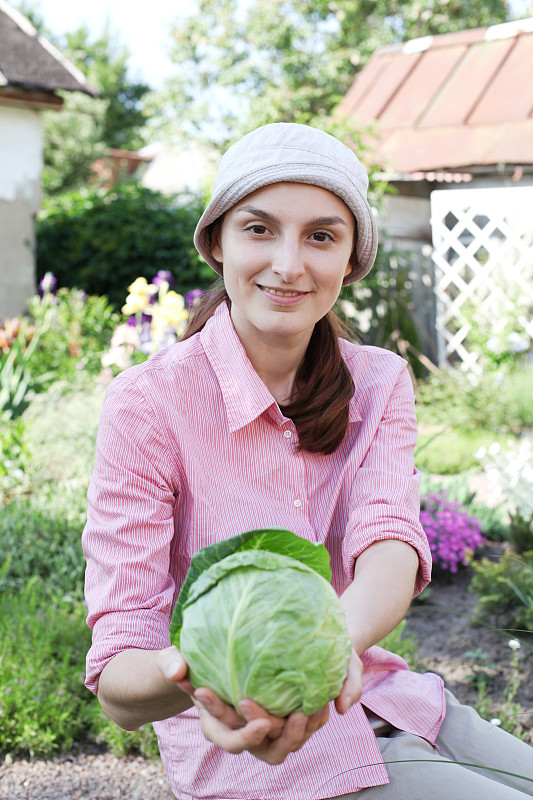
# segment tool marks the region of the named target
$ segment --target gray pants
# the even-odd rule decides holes
[[[411,734],[395,730],[388,736],[377,739],[391,783],[334,798],[337,800],[523,800],[527,797],[533,797],[533,748],[497,727],[481,719],[471,707],[461,705],[451,693],[446,692],[447,711],[436,742],[440,750],[435,749],[424,740]],[[462,762],[490,767],[529,778],[529,781],[479,767],[464,766],[455,762]],[[408,763],[389,763],[396,761]]]

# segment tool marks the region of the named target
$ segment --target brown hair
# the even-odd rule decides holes
[[[304,359],[297,372],[295,383],[297,397],[295,401],[280,408],[283,414],[292,419],[298,432],[300,450],[328,454],[333,452],[341,443],[346,433],[348,422],[348,406],[355,389],[352,377],[341,355],[338,338],[353,338],[346,326],[332,310],[315,325]],[[197,303],[182,340],[189,338],[201,330],[220,304],[225,301],[230,305],[230,301],[222,281],[217,281],[210,291],[206,292]]]

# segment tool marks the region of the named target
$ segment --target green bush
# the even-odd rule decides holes
[[[44,213],[38,221],[37,242],[37,265],[39,278],[47,272],[53,273],[61,286],[79,288],[92,295],[106,295],[115,308],[119,309],[123,303],[126,289],[138,276],[152,277],[160,270],[171,271],[180,292],[206,287],[212,280],[213,272],[201,259],[193,245],[194,229],[203,209],[200,200],[179,205],[177,197],[173,199],[135,184],[128,183],[103,192],[97,190],[66,193],[58,198],[47,202]]]
[[[419,384],[419,395],[417,399],[417,413],[420,422],[427,425],[453,427],[454,430],[471,431],[480,429],[513,434],[520,433],[524,428],[533,427],[533,405],[530,400],[533,393],[533,370],[529,367],[505,375],[493,373],[476,374],[465,373],[460,370],[440,370]]]
[[[28,304],[28,310],[36,331],[37,343],[30,365],[31,376],[49,385],[51,380],[70,379],[81,371],[97,375],[101,370],[101,357],[109,342],[120,317],[113,309],[105,296],[87,295],[84,291],[62,287],[54,294],[47,291],[42,298],[37,295],[31,298]]]
[[[81,602],[66,601],[64,597],[52,595],[41,578],[33,576],[17,593],[0,591],[0,639],[2,646],[0,657],[0,755],[46,757],[71,750],[74,745],[92,741],[105,746],[115,754],[138,753],[150,757],[157,755],[157,741],[151,725],[134,732],[122,731],[104,715],[97,700],[84,686],[86,652],[90,646],[91,634],[85,623],[86,610]]]
[[[533,551],[533,514],[527,517],[522,514],[519,509],[510,514],[509,531],[508,538],[515,551],[519,553],[523,553],[529,551]]]
[[[90,643],[89,631],[84,628],[84,610],[81,604],[66,603],[60,599],[52,600],[48,592],[42,593],[42,581],[36,575],[15,595],[2,592],[0,596],[0,638],[2,645],[0,660],[0,753],[16,755],[49,756],[57,751],[70,749],[76,739],[84,738],[92,728],[91,719],[92,714],[83,682],[85,653]]]
[[[473,578],[470,587],[479,597],[478,604],[478,612],[490,612],[498,617],[503,616],[512,629],[518,633],[524,631],[533,632],[533,550],[520,554],[509,550],[497,562],[485,558],[478,562],[472,561]]]
[[[391,252],[386,245],[379,247],[373,268],[363,281],[354,283],[342,290],[337,308],[363,344],[381,347],[397,352],[408,360],[415,376],[419,378],[426,374],[426,369],[417,356],[425,349],[425,342],[431,340],[418,317],[413,294],[413,287],[416,277],[413,273],[411,261],[409,254],[398,250]]]
[[[85,513],[83,505],[73,497],[68,495],[61,497],[58,491],[46,497],[41,493],[39,503],[33,498],[16,498],[2,509],[0,516],[0,552],[7,562],[0,578],[0,591],[5,592],[21,590],[31,578],[36,577],[43,580],[43,592],[68,599],[82,601],[84,565],[80,539]]]

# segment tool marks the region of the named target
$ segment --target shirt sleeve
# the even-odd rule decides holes
[[[170,550],[174,532],[174,511],[177,469],[156,412],[134,383],[123,374],[112,382],[107,392],[98,432],[95,466],[88,492],[88,512],[82,540],[86,561],[85,593],[88,610],[87,624],[93,629],[93,644],[87,656],[86,686],[96,693],[100,673],[107,662],[120,651],[132,648],[161,649],[169,645],[169,622],[176,584],[169,572]]]
[[[415,589],[416,596],[431,580],[431,554],[426,536],[419,520],[420,507],[419,494],[420,475],[414,465],[414,449],[417,437],[417,430],[413,390],[410,377],[404,363],[386,403],[367,452],[356,473],[350,496],[349,517],[343,544],[343,558],[345,572],[352,581],[355,562],[359,554],[370,545],[380,540],[395,539],[407,542],[417,550],[420,562]]]

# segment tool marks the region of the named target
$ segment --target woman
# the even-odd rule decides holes
[[[368,179],[355,154],[331,136],[308,126],[274,123],[246,135],[222,159],[210,202],[197,227],[194,244],[223,280],[225,288],[207,298],[182,341],[121,375],[109,387],[101,422],[84,539],[87,561],[86,592],[94,643],[88,655],[87,683],[111,718],[128,730],[153,720],[171,787],[177,798],[236,798],[294,800],[356,795],[362,799],[448,797],[508,800],[531,795],[533,782],[450,762],[480,764],[533,778],[531,748],[480,719],[444,691],[440,677],[411,673],[402,659],[374,645],[401,621],[413,596],[430,581],[430,552],[418,519],[418,475],[412,459],[416,430],[412,389],[404,361],[390,352],[346,342],[331,309],[342,286],[362,278],[372,267],[378,241],[374,219],[366,198]],[[347,678],[336,702],[309,717],[297,712],[280,721],[247,699],[235,711],[206,688],[193,689],[187,680],[187,664],[169,641],[169,618],[193,551],[239,532],[269,525],[283,526],[310,540],[324,542],[330,553],[334,586],[344,605],[353,651]]]

